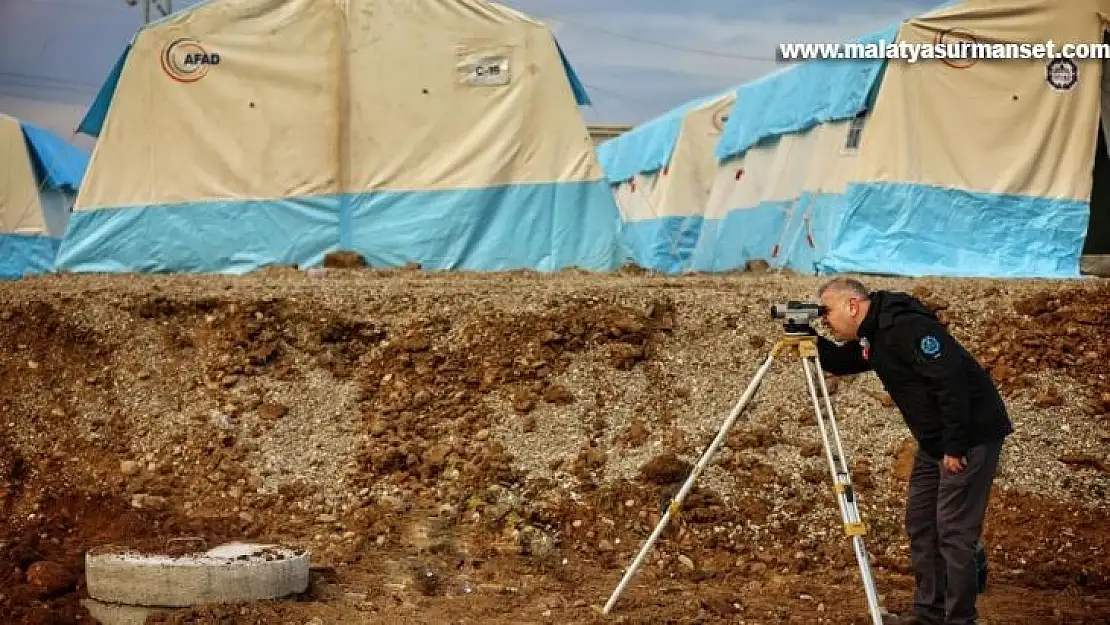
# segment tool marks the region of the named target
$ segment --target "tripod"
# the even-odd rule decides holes
[[[707,450],[703,454],[667,508],[663,516],[605,605],[603,612],[608,614],[671,519],[679,513],[683,502],[697,479],[726,437],[733,424],[755,393],[774,360],[780,356],[797,353],[801,359],[837,498],[846,535],[850,537],[856,556],[873,625],[882,625],[882,614],[866,548],[863,541],[866,529],[862,522],[850,478],[850,474],[817,351],[817,337],[807,333],[808,328],[786,324],[786,334],[772,349]],[[817,393],[818,386],[824,402],[825,414]]]

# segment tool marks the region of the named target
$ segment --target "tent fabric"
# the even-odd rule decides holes
[[[553,36],[553,40],[557,49],[569,83],[574,94],[576,103],[581,106],[588,106],[592,105],[592,101],[586,88],[579,78],[572,65],[557,40]]]
[[[696,249],[698,242],[703,235],[702,230],[706,221],[703,216],[694,216],[678,217],[674,216],[628,222],[623,225],[622,235],[629,260],[641,267],[666,274],[679,274],[688,268],[691,256]]]
[[[512,270],[524,267],[547,272],[576,262],[586,267],[606,267],[618,262],[617,250],[606,238],[580,237],[581,231],[613,230],[616,216],[608,211],[612,199],[603,181],[539,185],[512,185],[483,189],[424,192],[378,192],[281,200],[186,203],[180,205],[76,212],[71,216],[67,242],[56,263],[61,267],[81,267],[81,271],[166,273],[178,271],[241,274],[273,264],[307,266],[318,265],[335,246],[334,236],[341,220],[350,224],[341,247],[362,250],[370,267],[399,267],[415,263],[432,270]],[[521,206],[544,206],[554,204],[574,205],[578,210],[558,213],[516,209]]]
[[[687,113],[721,97],[720,94],[695,99],[687,102],[671,110],[666,113],[601,144],[597,149],[602,168],[610,182],[617,183],[628,181],[638,174],[655,172],[664,168],[668,163],[682,127],[682,123]]]
[[[36,126],[0,114],[0,199],[0,279],[10,279],[47,272],[51,269],[61,238],[65,231],[75,189],[80,183],[86,161],[83,151],[66,143],[51,133]]]
[[[1031,278],[1075,278],[1086,227],[1087,203],[1079,200],[1004,195],[916,184],[877,183],[851,185],[841,202],[844,222],[818,265],[819,271],[890,273],[919,277],[928,276]]]
[[[0,279],[17,279],[32,275],[44,274],[51,271],[56,253],[60,242],[59,238],[42,235],[4,234],[0,233]]]
[[[1022,60],[980,60],[972,64],[939,62],[893,63],[887,69],[875,108],[867,123],[866,138],[877,137],[883,143],[861,147],[859,181],[926,184],[995,194],[1085,200],[1089,194],[1099,119],[1101,60],[1077,60],[1078,80],[1064,89],[1052,88],[1046,77],[1051,62],[1044,59]],[[972,3],[910,20],[900,30],[899,41],[929,44],[950,31],[973,33],[983,43],[1018,41],[1037,43],[1050,40],[1058,43],[1083,41],[1101,43],[1103,26],[1095,11],[1069,10],[1044,1],[1000,0],[988,6]],[[952,103],[966,103],[956,115]]]
[[[105,81],[101,86],[94,101],[75,131],[94,137],[99,136],[122,72],[134,42],[127,45],[117,60]],[[571,86],[577,104],[581,106],[592,106],[592,99],[557,39],[551,36],[559,55],[568,81]],[[175,17],[179,17],[215,0],[206,0],[175,13],[152,22],[144,28],[150,28]]]
[[[76,131],[92,137],[99,137],[123,70],[132,48],[132,44],[130,42],[125,48],[117,60],[107,78],[100,88],[92,104],[79,124]]]
[[[518,184],[467,190],[450,190],[426,192],[373,192],[350,197],[350,248],[362,250],[370,267],[392,267],[416,264],[427,270],[456,270],[497,271],[529,268],[538,271],[553,271],[573,265],[594,269],[612,268],[620,263],[619,249],[609,237],[583,236],[587,232],[614,232],[619,218],[612,209],[612,196],[603,180],[544,184]],[[558,211],[536,210],[546,206],[566,207]]]
[[[733,103],[734,95],[730,92],[704,101],[697,106],[686,110],[680,121],[669,162],[663,169],[635,175],[632,179],[616,184],[616,196],[623,223],[622,240],[632,260],[641,266],[666,273],[681,271],[698,240],[703,214],[716,171],[716,162],[713,156],[713,146],[720,134],[724,117]]]
[[[41,182],[37,179],[32,157],[29,151],[29,146],[19,121],[0,114],[0,163],[4,163],[0,170],[0,233],[19,234],[44,234],[46,225],[43,217],[40,196]]]
[[[49,188],[76,192],[80,187],[88,162],[88,157],[82,150],[64,141],[58,136],[28,122],[21,120],[21,126],[35,163],[44,174],[43,184]]]
[[[682,271],[726,271],[740,269],[753,258],[806,273],[855,272],[923,276],[1076,278],[1090,218],[1089,205],[1102,90],[1102,61],[1049,59],[956,61],[922,60],[915,63],[891,62],[874,71],[839,74],[837,62],[811,62],[742,86],[715,154],[721,157],[696,241]],[[1110,1],[1085,0],[1066,6],[1046,0],[1001,0],[990,3],[951,2],[898,26],[895,41],[944,44],[969,38],[981,43],[1102,42],[1104,19],[1110,15]],[[853,84],[845,97],[828,83]],[[857,70],[870,64],[856,61]]]
[[[1101,97],[1101,60],[1031,59],[965,62],[893,63],[889,67],[865,131],[853,189],[845,199],[845,222],[823,266],[830,268],[857,266],[862,263],[912,274],[1078,277],[1087,224]],[[898,39],[918,44],[942,40],[954,32],[968,33],[983,43],[1102,42],[1103,28],[1098,2],[1080,2],[1066,6],[1046,1],[1001,0],[988,5],[970,2],[923,15],[904,24]],[[861,245],[859,233],[867,233],[867,246]]]
[[[816,193],[806,191],[794,200],[767,200],[750,209],[730,212],[722,217],[704,219],[698,243],[694,246],[684,270],[699,272],[724,272],[743,269],[750,260],[757,259],[765,260],[772,267],[813,274],[818,259],[823,258],[828,248],[830,236],[840,216],[840,194]]]
[[[619,216],[576,102],[588,95],[568,77],[569,63],[545,25],[506,7],[482,0],[456,0],[414,4],[402,1],[212,0],[140,30],[120,65],[94,153],[57,266],[70,271],[165,271],[241,272],[272,263],[314,265],[331,249],[350,249],[380,261],[488,269],[612,269],[620,263]],[[202,232],[228,227],[233,222],[243,227],[222,236],[178,235],[189,229]],[[451,228],[464,232],[461,243],[439,234]],[[90,110],[88,130],[97,130],[97,114]],[[525,234],[508,227],[513,223],[535,229]],[[482,219],[494,219],[498,227],[484,227]]]
[[[242,274],[271,265],[317,265],[334,246],[340,201],[337,196],[317,196],[293,199],[252,201],[213,201],[135,208],[130,207],[73,212],[69,228],[55,263],[57,268],[82,272],[113,273],[121,272],[146,273],[192,272]]]
[[[737,99],[716,149],[718,159],[723,160],[739,155],[763,140],[785,134],[803,131],[817,124],[852,118],[865,108],[886,63],[883,59],[821,60],[803,62],[741,86],[738,90]],[[893,43],[899,27],[895,25],[858,39],[852,43]]]
[[[813,273],[816,261],[827,249],[841,211],[839,201],[854,163],[854,157],[841,152],[852,122],[838,121],[813,126],[801,132],[774,138],[760,143],[739,156],[721,163],[706,208],[706,220],[687,267],[690,271],[729,271],[743,268],[749,260],[762,259],[773,267]]]

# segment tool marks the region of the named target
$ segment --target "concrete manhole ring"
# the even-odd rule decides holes
[[[142,554],[134,551],[109,549],[90,550],[86,555],[86,581],[89,597],[104,602],[137,606],[184,607],[207,603],[257,601],[275,599],[305,592],[309,583],[310,554],[275,545],[235,542],[197,553],[180,556]]]

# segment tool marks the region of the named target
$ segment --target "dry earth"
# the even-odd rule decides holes
[[[768,314],[771,301],[811,298],[820,280],[772,274],[670,278],[648,275],[440,275],[331,268],[308,273],[277,268],[244,277],[122,277],[54,276],[0,284],[0,612],[12,623],[91,623],[84,609],[83,553],[106,544],[166,552],[180,538],[272,540],[312,551],[315,566],[311,591],[293,600],[242,606],[209,606],[162,619],[173,623],[867,623],[854,557],[843,534],[804,380],[797,360],[776,361],[756,398],[611,616],[597,612],[658,520],[660,506],[714,435],[781,331]],[[1110,515],[1105,500],[1110,481],[1110,284],[1104,281],[873,280],[870,286],[914,291],[940,312],[952,332],[984,361],[1003,390],[1017,430],[1006,449],[986,528],[991,577],[981,605],[984,624],[1110,623]],[[875,376],[865,374],[829,380],[865,518],[875,572],[887,609],[904,610],[912,588],[901,509],[912,442]]]

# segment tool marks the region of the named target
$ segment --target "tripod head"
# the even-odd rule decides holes
[[[826,306],[813,302],[789,301],[785,303],[774,303],[771,308],[771,317],[777,319],[784,319],[784,332],[788,335],[805,335],[816,334],[810,324],[812,320],[820,317],[828,311]]]

